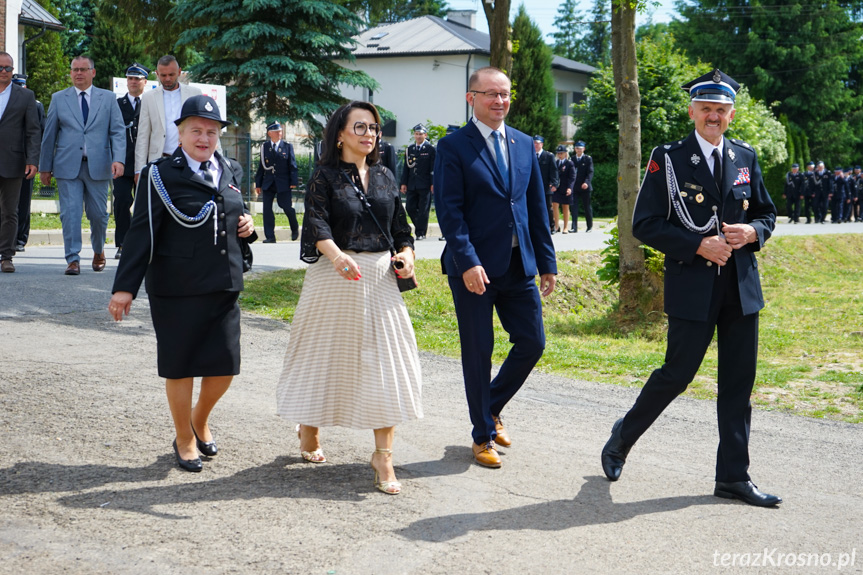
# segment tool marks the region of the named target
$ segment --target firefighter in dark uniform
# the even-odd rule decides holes
[[[272,206],[274,198],[288,218],[291,230],[291,241],[297,240],[299,233],[297,218],[293,205],[292,192],[298,186],[298,170],[292,145],[282,140],[282,128],[278,121],[267,126],[267,135],[269,139],[260,146],[260,159],[255,177],[256,194],[263,195],[263,218],[265,239],[262,243],[276,243],[275,232],[275,217]]]
[[[847,167],[844,171],[845,184],[846,186],[844,203],[843,201],[842,222],[851,223],[851,218],[854,206],[856,203],[856,185],[852,173],[853,171],[851,167]]]
[[[591,156],[585,154],[585,141],[577,141],[574,146],[574,150],[570,157],[575,169],[575,184],[573,189],[572,212],[572,232],[578,232],[577,224],[579,212],[579,204],[583,206],[586,224],[586,232],[591,232],[593,223],[591,200],[591,195],[593,191],[592,182],[594,174],[594,165]]]
[[[863,210],[863,173],[861,173],[861,166],[858,165],[854,167],[853,179],[855,191],[855,202],[853,212],[855,222],[861,221],[861,210]]]
[[[826,223],[826,218],[828,211],[828,203],[832,195],[833,187],[833,177],[826,169],[823,161],[819,161],[816,167],[814,181],[816,187],[815,202],[816,221],[822,224]]]
[[[838,166],[834,168],[834,174],[832,180],[832,188],[831,193],[827,196],[830,202],[831,212],[831,223],[838,224],[842,222],[843,216],[844,202],[846,194],[846,180],[842,168]]]
[[[131,224],[131,210],[134,198],[135,181],[134,176],[134,161],[140,111],[140,99],[145,87],[150,70],[139,63],[134,63],[126,69],[127,89],[127,94],[117,100],[122,116],[126,134],[126,155],[124,175],[113,180],[113,207],[115,222],[115,244],[117,248],[114,259],[120,259],[122,252],[123,242]]]
[[[415,143],[408,146],[406,151],[402,174],[400,180],[400,191],[406,194],[406,210],[414,226],[417,241],[426,238],[433,188],[432,179],[436,151],[434,147],[427,139],[428,130],[422,124],[418,124],[413,128]]]
[[[803,214],[806,218],[806,223],[808,224],[812,223],[815,194],[817,185],[814,180],[815,174],[814,170],[815,164],[812,160],[807,163],[807,170],[805,173],[804,197],[803,210]]]
[[[550,229],[553,234],[555,230],[555,220],[552,200],[553,194],[559,185],[560,177],[556,163],[554,154],[543,149],[544,139],[541,135],[535,135],[533,138],[535,150],[537,157],[544,189]]]
[[[613,425],[611,436],[602,451],[601,461],[604,472],[611,481],[618,480],[630,449],[673,400],[684,391],[697,372],[715,332],[718,339],[718,387],[717,408],[719,439],[715,476],[714,496],[738,499],[755,506],[774,506],[782,501],[779,497],[761,492],[750,480],[748,447],[751,412],[750,397],[756,373],[759,310],[764,304],[755,254],[770,237],[775,226],[776,210],[766,189],[754,150],[747,143],[723,137],[735,114],[734,103],[739,84],[718,69],[682,86],[690,95],[689,113],[696,130],[684,139],[654,148],[633,211],[633,236],[665,254],[664,299],[668,321],[667,348],[664,365],[653,372],[630,411]]]
[[[395,179],[396,176],[396,153],[394,147],[388,142],[387,142],[381,138],[379,140],[379,151],[380,163],[391,171]]]
[[[799,219],[801,203],[804,197],[804,189],[806,185],[806,179],[804,174],[800,173],[798,163],[793,163],[791,171],[786,173],[784,191],[782,196],[786,201],[787,211],[789,222],[799,223]]]

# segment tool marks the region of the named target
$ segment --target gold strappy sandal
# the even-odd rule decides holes
[[[326,458],[323,453],[322,449],[320,447],[313,451],[301,451],[301,455],[304,460],[308,462],[317,463],[322,463],[326,462]],[[298,435],[298,439],[302,440],[301,439],[300,425],[298,424],[295,429]]]
[[[372,466],[375,472],[374,485],[377,489],[387,494],[394,495],[401,493],[401,483],[398,481],[379,481],[379,474],[372,464]],[[374,453],[388,454],[391,455],[393,450],[389,449],[385,449],[377,448]]]

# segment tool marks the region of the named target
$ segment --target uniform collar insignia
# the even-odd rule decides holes
[[[727,149],[729,150],[727,150],[729,158],[733,161],[736,159],[736,156],[734,151],[730,148]]]
[[[701,158],[698,154],[693,154],[690,159],[691,163],[696,166],[700,164]]]

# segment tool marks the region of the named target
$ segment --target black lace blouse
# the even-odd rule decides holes
[[[354,190],[341,173],[345,172],[365,195],[378,222],[388,234],[397,252],[405,246],[414,247],[411,232],[394,177],[390,171],[378,163],[369,167],[369,190],[364,190],[356,165],[342,162],[339,168],[319,166],[315,169],[305,195],[305,211],[303,220],[300,259],[307,263],[316,263],[321,255],[315,244],[321,240],[332,239],[340,249],[361,252],[380,252],[389,250],[389,242],[381,233],[368,211],[361,203]]]

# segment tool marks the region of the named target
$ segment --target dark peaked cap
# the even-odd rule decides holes
[[[740,86],[734,79],[718,69],[714,70],[682,86],[683,89],[689,92],[691,101],[701,101],[734,103],[738,89],[739,91]]]

